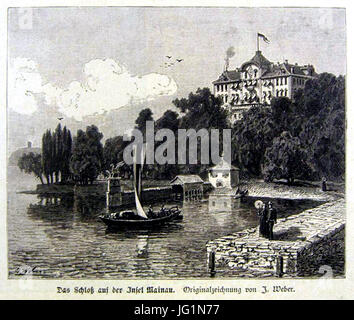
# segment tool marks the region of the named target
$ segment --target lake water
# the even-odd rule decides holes
[[[20,269],[35,268],[33,275],[39,278],[52,278],[69,279],[74,278],[97,279],[156,278],[162,279],[179,278],[205,278],[210,276],[207,270],[206,257],[206,243],[210,240],[257,225],[258,221],[254,205],[255,199],[249,198],[244,202],[224,196],[210,196],[201,201],[179,203],[183,207],[184,221],[168,223],[156,230],[122,231],[110,232],[98,218],[104,207],[104,203],[85,202],[75,199],[63,199],[59,200],[39,199],[36,195],[16,193],[25,190],[34,190],[37,181],[29,175],[22,174],[16,167],[10,167],[8,185],[8,258],[9,278],[17,278]],[[280,218],[320,204],[313,201],[294,201],[273,199],[274,206],[278,209]],[[228,272],[221,272],[217,277],[231,276]]]

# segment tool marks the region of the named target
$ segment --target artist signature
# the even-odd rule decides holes
[[[24,265],[26,266],[21,266],[17,267],[16,272],[14,272],[18,275],[30,275],[36,273],[41,273],[42,271],[37,269],[37,267],[35,267]]]

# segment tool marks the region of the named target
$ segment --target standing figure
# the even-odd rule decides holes
[[[257,214],[259,218],[259,232],[260,236],[268,238],[267,218],[267,212],[265,204],[258,209],[258,210]]]
[[[269,240],[273,240],[273,228],[275,223],[277,223],[277,214],[276,209],[273,208],[272,202],[268,202],[268,217],[267,221],[268,229],[268,238]]]
[[[322,180],[322,191],[325,191],[323,192],[327,191],[327,181],[325,177],[323,177]]]

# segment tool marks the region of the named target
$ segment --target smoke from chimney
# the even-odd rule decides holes
[[[229,66],[229,59],[233,57],[235,55],[235,51],[234,47],[230,47],[226,50],[225,65],[225,71],[227,71]]]

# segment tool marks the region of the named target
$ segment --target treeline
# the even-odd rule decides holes
[[[214,96],[208,88],[199,89],[194,93],[190,93],[188,98],[176,99],[172,102],[181,113],[168,110],[158,119],[154,120],[152,111],[148,108],[142,110],[137,117],[135,124],[135,128],[140,130],[143,134],[145,139],[147,121],[154,121],[155,134],[159,129],[169,129],[174,133],[175,139],[175,149],[176,151],[175,158],[177,162],[178,129],[193,129],[197,130],[206,128],[210,137],[210,129],[221,129],[228,128],[226,111],[221,107],[222,101]],[[187,150],[186,164],[149,164],[144,166],[143,177],[153,179],[170,179],[174,177],[178,174],[198,174],[205,175],[210,165],[203,165],[199,162],[196,164],[190,164],[188,160],[189,146],[187,142]],[[122,136],[117,136],[107,140],[104,147],[105,169],[109,170],[111,164],[116,165],[123,161],[123,154],[124,148],[131,142],[124,142]],[[120,170],[126,178],[131,174],[131,168],[124,166]],[[155,141],[155,150],[166,141],[166,139],[159,142]],[[200,143],[197,149],[198,158],[200,161]]]
[[[296,92],[293,101],[283,97],[273,99],[270,107],[254,107],[244,113],[244,118],[231,127],[227,121],[227,112],[221,107],[222,101],[214,96],[208,88],[199,89],[194,93],[190,93],[188,98],[177,99],[172,102],[180,110],[179,114],[173,111],[166,111],[160,119],[154,120],[150,109],[143,109],[136,120],[136,127],[144,133],[146,121],[154,121],[156,131],[162,128],[171,129],[175,134],[177,147],[177,129],[188,129],[220,129],[231,128],[232,134],[232,163],[241,169],[242,176],[248,178],[257,177],[269,181],[277,179],[285,179],[289,183],[293,183],[295,179],[318,180],[323,177],[334,180],[343,180],[345,172],[345,78],[341,76],[337,77],[331,74],[323,73],[318,78],[307,81],[304,89]],[[169,179],[178,174],[199,174],[205,178],[209,165],[187,163],[186,165],[158,164],[145,166],[144,175],[149,178],[160,179]],[[104,148],[105,164],[107,170],[111,163],[117,164],[123,160],[123,151],[128,142],[124,142],[121,135],[107,140]],[[198,155],[200,158],[200,145],[198,145]],[[155,149],[162,143],[155,143]],[[189,151],[187,144],[187,156]]]
[[[343,76],[336,77],[332,74],[324,73],[317,78],[307,81],[304,89],[297,91],[292,102],[286,98],[278,98],[273,100],[270,108],[263,108],[255,107],[246,112],[243,119],[237,122],[233,130],[233,140],[232,145],[234,164],[240,167],[243,174],[252,177],[263,177],[267,182],[276,179],[286,179],[289,183],[293,183],[295,179],[317,180],[323,178],[335,180],[344,180],[345,168],[345,80]]]
[[[54,131],[48,130],[42,135],[42,151],[41,155],[32,153],[24,154],[19,160],[18,165],[21,170],[27,173],[31,173],[38,177],[43,185],[45,179],[47,184],[60,183],[92,184],[93,182],[101,172],[103,168],[103,146],[101,142],[103,135],[95,125],[87,126],[86,131],[78,130],[77,135],[72,140],[71,132],[65,126],[62,130],[60,123]]]
[[[332,74],[324,73],[317,78],[307,81],[304,89],[297,91],[292,101],[283,97],[273,99],[270,107],[254,107],[244,113],[244,117],[231,127],[227,121],[228,113],[221,106],[222,100],[214,96],[207,87],[189,94],[188,98],[177,99],[172,102],[180,113],[168,110],[159,119],[154,120],[152,111],[148,108],[141,111],[136,120],[136,127],[145,135],[146,121],[154,121],[155,131],[162,129],[170,129],[175,135],[175,151],[178,144],[178,129],[206,129],[210,137],[210,129],[219,129],[232,128],[232,164],[239,167],[244,177],[261,177],[268,181],[285,178],[291,184],[296,179],[318,180],[324,177],[334,180],[344,179],[345,169],[345,80],[343,76],[336,77]],[[123,141],[122,135],[107,139],[104,146],[101,142],[103,135],[95,125],[88,126],[85,131],[79,130],[72,141],[70,130],[61,129],[60,123],[54,132],[48,130],[44,133],[42,141],[42,155],[24,155],[19,162],[19,167],[27,173],[33,173],[43,181],[42,175],[48,184],[73,182],[79,184],[93,183],[99,174],[111,169],[118,166],[121,176],[129,178],[133,169],[123,163],[124,148],[131,142]],[[146,178],[155,179],[170,179],[179,174],[199,174],[205,178],[210,165],[200,164],[200,143],[197,147],[198,164],[163,164],[145,165],[143,173]],[[156,149],[166,141],[155,142]],[[189,144],[187,144],[187,156],[189,153]]]

